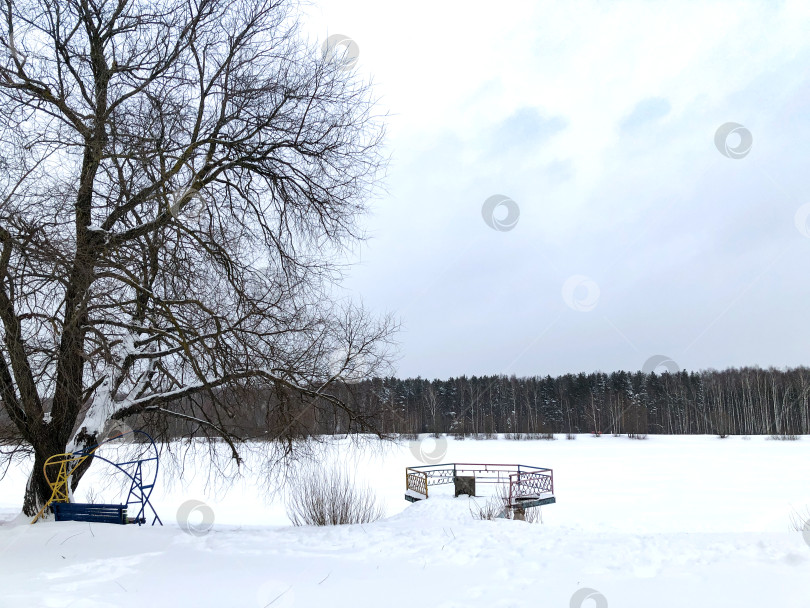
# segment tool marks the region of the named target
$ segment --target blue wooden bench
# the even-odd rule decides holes
[[[52,506],[56,521],[73,521],[124,524],[128,523],[127,518],[127,506],[118,504],[104,504],[70,503],[57,502],[52,504]]]

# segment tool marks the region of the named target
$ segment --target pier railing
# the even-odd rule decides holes
[[[455,483],[458,478],[473,477],[476,484],[481,483],[508,484],[508,493],[510,506],[531,507],[555,502],[552,469],[518,464],[450,463],[433,465],[406,467],[406,499],[412,502],[429,498],[429,487],[440,485]]]

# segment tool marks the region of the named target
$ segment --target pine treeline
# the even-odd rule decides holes
[[[638,434],[798,435],[810,433],[810,369],[802,367],[787,370],[747,368],[656,374],[620,372],[568,374],[556,377],[474,376],[429,381],[421,378],[400,380],[395,378],[375,379],[342,388],[343,397],[357,401],[364,409],[375,410],[380,430],[386,433],[446,433],[477,436],[498,433],[518,434],[599,432]]]

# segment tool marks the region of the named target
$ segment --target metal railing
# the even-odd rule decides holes
[[[427,498],[430,486],[454,483],[458,477],[474,476],[476,483],[498,483],[509,484],[509,504],[517,504],[523,501],[531,501],[546,495],[553,495],[553,469],[516,464],[450,463],[410,467],[406,467],[406,497],[417,499],[421,497]]]
[[[406,491],[411,491],[423,495],[426,499],[428,495],[428,477],[426,473],[406,468]]]
[[[509,504],[516,504],[522,501],[527,501],[536,500],[547,494],[553,495],[553,472],[547,469],[542,471],[526,472],[520,472],[511,474],[509,484]],[[547,475],[544,471],[548,471]]]

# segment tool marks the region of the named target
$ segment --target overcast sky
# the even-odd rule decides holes
[[[403,325],[397,375],[430,377],[499,373],[525,375],[642,369],[651,356],[669,356],[666,366],[689,370],[750,365],[783,367],[810,364],[810,86],[809,2],[446,2],[371,3],[366,1],[319,0],[308,11],[308,28],[320,38],[339,33],[351,37],[359,47],[358,70],[373,77],[384,109],[391,112],[388,141],[392,158],[385,195],[374,201],[366,226],[372,239],[361,250],[346,286],[372,309],[396,313]],[[488,199],[495,209],[486,222],[482,209]]]

